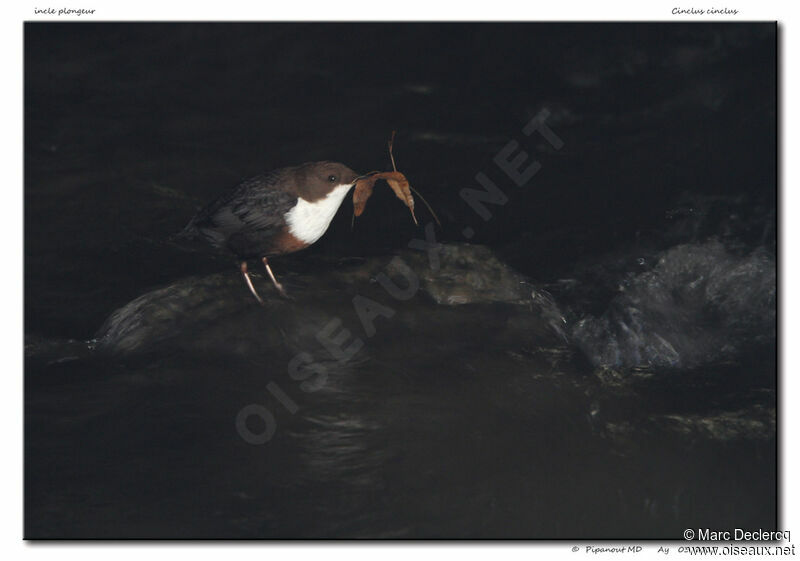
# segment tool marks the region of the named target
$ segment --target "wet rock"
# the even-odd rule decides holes
[[[697,414],[691,415],[665,415],[653,418],[652,422],[668,430],[698,439],[711,439],[719,441],[748,440],[766,440],[774,438],[776,426],[776,410],[757,404],[748,408],[702,415]]]
[[[403,253],[402,258],[417,274],[421,281],[421,288],[439,305],[456,305],[476,303],[502,302],[516,304],[528,303],[531,299],[532,286],[526,278],[498,259],[488,247],[465,244],[440,245],[433,263],[424,252]],[[385,271],[391,276],[400,273],[401,261],[391,261]]]
[[[285,347],[291,349],[319,345],[320,333],[336,332],[340,323],[352,331],[362,327],[369,337],[382,317],[422,332],[433,324],[446,331],[460,328],[468,316],[480,315],[481,311],[444,312],[436,308],[470,305],[509,305],[523,308],[497,329],[517,332],[517,338],[558,335],[563,341],[564,321],[554,301],[545,292],[537,290],[521,275],[500,261],[487,247],[463,245],[441,245],[434,253],[408,250],[392,257],[375,258],[353,265],[319,267],[317,273],[287,274],[281,277],[291,296],[289,300],[278,297],[263,275],[253,274],[254,282],[265,301],[265,307],[257,305],[236,272],[185,279],[141,296],[112,313],[97,333],[98,350],[125,354],[162,348],[166,344],[176,348],[204,351],[215,348],[244,355]]]
[[[576,322],[572,330],[573,339],[596,366],[634,367],[640,365],[668,367],[687,367],[735,356],[754,346],[772,344],[775,338],[776,290],[776,272],[774,256],[760,248],[742,256],[731,252],[719,241],[712,240],[702,243],[681,245],[664,252],[652,270],[624,279],[606,312],[599,317],[587,316]]]

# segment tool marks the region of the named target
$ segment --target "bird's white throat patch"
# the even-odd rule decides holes
[[[286,220],[291,234],[307,244],[313,244],[324,234],[348,191],[352,188],[354,184],[341,184],[333,188],[327,196],[314,202],[310,202],[300,198],[296,206],[291,209],[286,215]]]

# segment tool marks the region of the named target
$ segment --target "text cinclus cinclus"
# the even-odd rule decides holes
[[[200,210],[180,234],[181,238],[201,238],[216,248],[227,249],[240,259],[240,270],[248,287],[258,301],[262,302],[247,272],[247,259],[261,259],[274,285],[282,295],[286,296],[285,291],[272,272],[268,263],[268,257],[290,253],[303,249],[314,243],[325,233],[348,191],[353,187],[359,175],[341,163],[322,161],[274,170],[243,181]]]

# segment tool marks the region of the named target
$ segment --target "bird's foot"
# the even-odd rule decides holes
[[[240,268],[241,272],[246,283],[250,291],[260,305],[263,305],[263,300],[256,291],[248,273],[247,268],[246,262],[242,262]]]
[[[283,299],[293,300],[294,298],[289,295],[281,283],[276,283],[275,286],[279,293],[281,297],[285,298]]]
[[[271,280],[275,287],[278,291],[281,296],[286,299],[292,299],[287,293],[283,287],[281,283],[278,282],[269,265],[267,258],[263,256],[262,261],[269,276]]]

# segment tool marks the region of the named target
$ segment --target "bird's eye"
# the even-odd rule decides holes
[[[328,176],[328,181],[334,183],[332,182],[336,182],[337,178],[335,175],[332,175]]]

